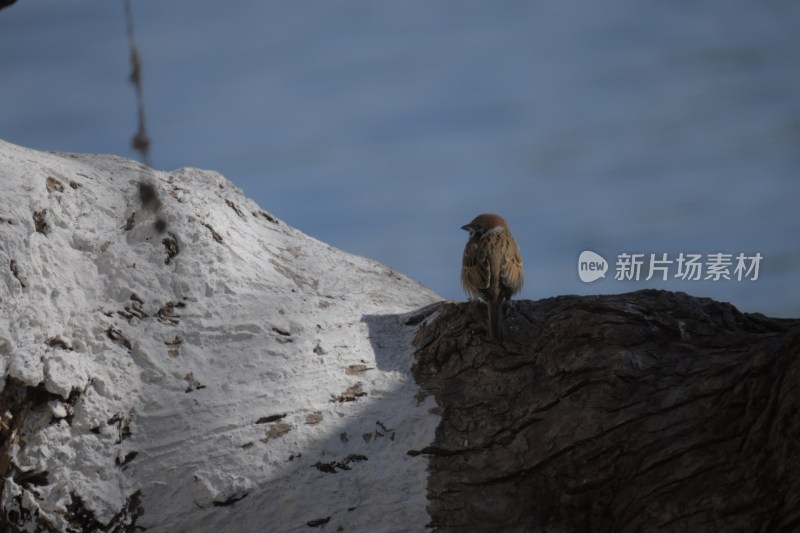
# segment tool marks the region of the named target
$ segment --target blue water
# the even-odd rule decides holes
[[[800,195],[800,4],[796,0],[660,2],[634,0],[541,2],[442,0],[302,2],[134,0],[154,166],[166,170],[190,166],[219,170],[267,210],[322,241],[389,264],[450,299],[462,298],[458,273],[466,234],[458,228],[482,211],[506,216],[522,249],[527,277],[522,298],[540,298],[564,293],[595,294],[659,287],[731,301],[741,309],[779,316],[800,316],[800,217],[796,206]],[[134,94],[127,82],[128,56],[121,2],[106,0],[22,0],[0,12],[0,138],[37,149],[132,155],[128,142],[135,129]],[[621,252],[762,254],[758,281],[615,281],[614,261]],[[611,263],[606,278],[586,285],[577,278],[577,257],[585,248],[599,253]]]

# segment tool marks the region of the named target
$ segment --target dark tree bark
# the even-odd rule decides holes
[[[651,290],[613,296],[557,297],[536,302],[514,301],[507,308],[505,346],[488,341],[482,304],[448,303],[437,306],[420,329],[415,374],[420,384],[435,395],[443,415],[434,445],[419,452],[430,455],[429,498],[433,529],[440,532],[585,531],[617,533],[647,531],[673,532],[800,531],[800,320],[783,320],[739,312],[731,305],[678,293]]]

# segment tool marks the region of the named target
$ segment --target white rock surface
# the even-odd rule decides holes
[[[423,531],[426,523],[426,457],[406,454],[430,444],[438,422],[432,396],[422,400],[410,372],[414,327],[404,325],[404,315],[439,300],[430,290],[376,262],[342,252],[309,237],[266,214],[220,174],[194,169],[158,173],[119,157],[37,152],[0,141],[0,366],[8,381],[46,389],[47,400],[26,415],[25,425],[8,452],[14,470],[4,483],[2,509],[30,516],[30,530],[44,519],[61,531],[67,530],[71,507],[79,499],[97,521],[111,528],[126,520],[153,532]],[[158,189],[167,230],[163,235],[154,230],[155,214],[142,209],[137,184],[144,179]],[[19,483],[12,473],[46,473],[46,484]],[[164,238],[177,241],[178,253],[169,262]],[[121,511],[138,490],[141,508]],[[37,231],[33,213],[44,211],[45,227]],[[20,413],[5,413],[0,422],[6,423]],[[133,228],[124,227],[135,212]]]

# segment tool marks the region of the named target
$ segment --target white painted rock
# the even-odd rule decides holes
[[[8,464],[1,502],[4,518],[32,531],[46,522],[60,532],[72,527],[123,528],[134,523],[150,532],[349,531],[423,531],[426,523],[426,457],[406,454],[431,443],[439,417],[430,413],[433,397],[421,400],[410,372],[414,327],[405,325],[404,315],[441,299],[436,294],[387,267],[324,245],[265,213],[219,173],[193,169],[159,173],[120,157],[37,152],[0,141],[0,367],[5,375],[3,403],[29,401],[29,412],[0,412],[0,465]],[[142,208],[139,182],[151,183],[159,193],[160,212]],[[162,234],[153,225],[158,217],[168,224]]]

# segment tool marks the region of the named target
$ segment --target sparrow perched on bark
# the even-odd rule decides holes
[[[461,275],[462,286],[468,295],[485,301],[488,309],[489,336],[498,341],[503,341],[502,322],[502,304],[522,288],[524,275],[522,260],[518,246],[511,233],[507,223],[501,216],[494,214],[480,214],[461,228],[471,234],[464,251]]]

